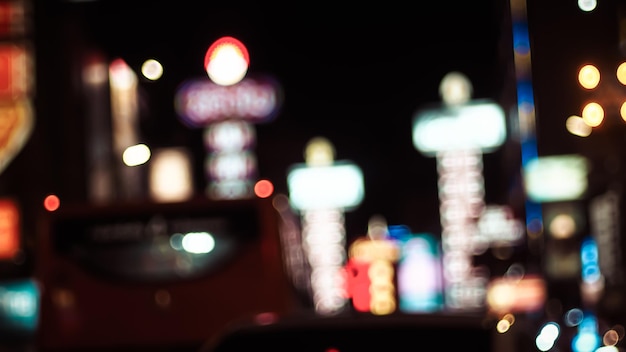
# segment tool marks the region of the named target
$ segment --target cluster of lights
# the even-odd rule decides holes
[[[566,122],[566,128],[570,133],[581,137],[585,137],[589,136],[594,128],[600,126],[604,121],[606,113],[606,107],[602,101],[588,101],[583,107],[580,115],[573,115],[568,118]],[[581,87],[588,91],[593,91],[598,89],[602,79],[601,73],[597,66],[590,64],[585,64],[579,69],[577,79]],[[622,86],[626,86],[626,61],[617,66],[615,72],[615,76],[617,80]],[[626,121],[626,98],[620,103],[619,112],[622,120]]]
[[[248,122],[268,122],[276,115],[280,94],[276,82],[269,77],[255,78],[245,78],[249,64],[249,57],[246,46],[236,38],[225,36],[215,41],[207,50],[204,60],[204,67],[209,79],[190,80],[182,83],[175,96],[174,105],[182,121],[191,127],[205,128],[204,138],[208,154],[205,165],[209,183],[206,194],[215,199],[249,198],[253,195],[263,198],[269,197],[273,191],[273,184],[267,179],[256,185],[252,180],[256,172],[256,158],[251,149],[255,141],[254,129]],[[191,197],[194,193],[190,157],[184,148],[164,148],[154,151],[147,144],[139,143],[137,123],[137,75],[122,58],[116,58],[107,67],[101,62],[90,62],[84,70],[84,82],[90,86],[102,85],[109,82],[111,91],[111,106],[114,135],[114,148],[127,168],[120,169],[122,183],[121,192],[126,196],[132,196],[141,187],[136,187],[140,177],[136,167],[150,162],[150,197],[157,202],[182,201]],[[163,76],[164,68],[156,58],[147,58],[141,66],[140,72],[147,81],[154,82]],[[99,180],[105,175],[93,175],[94,194],[110,194]]]

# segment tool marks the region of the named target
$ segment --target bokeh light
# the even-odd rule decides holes
[[[566,121],[566,127],[567,131],[574,135],[581,137],[588,137],[592,132],[592,127],[586,124],[581,116],[571,115]],[[626,113],[621,115],[626,117]]]
[[[254,189],[254,191],[258,198],[268,198],[273,193],[274,187],[270,180],[260,180],[255,184]]]
[[[582,11],[589,12],[594,10],[597,6],[597,0],[578,0],[578,6]]]
[[[595,102],[591,102],[586,104],[582,112],[582,117],[584,122],[588,125],[592,127],[596,127],[600,125],[603,121],[604,117],[604,110],[601,105]]]
[[[60,206],[60,201],[59,197],[53,194],[49,195],[44,198],[44,208],[48,211],[53,212],[51,211],[56,211]]]
[[[139,144],[132,146],[128,147],[123,153],[122,158],[125,165],[130,166],[136,166],[141,165],[147,162],[151,158],[151,153],[150,149],[147,145],[143,144]]]
[[[570,327],[579,325],[582,321],[584,315],[581,309],[577,308],[574,308],[567,311],[564,316],[564,321],[566,325]]]
[[[210,234],[206,232],[191,232],[184,235],[182,239],[182,248],[189,253],[199,254],[211,252],[215,247],[216,243],[214,237]]]
[[[550,233],[554,238],[561,239],[568,238],[572,237],[575,233],[577,229],[576,223],[574,219],[571,214],[557,214],[550,222],[549,227]]]
[[[589,64],[582,67],[579,71],[578,80],[581,86],[586,89],[593,89],[597,87],[600,81],[600,73],[597,67],[593,65]]]
[[[160,62],[154,59],[148,59],[142,64],[141,71],[144,76],[148,79],[153,81],[157,80],[162,77],[163,72],[163,68]]]
[[[499,320],[496,326],[496,328],[497,332],[502,333],[504,333],[508,331],[511,325],[510,322],[509,322],[505,320]]]
[[[620,336],[618,332],[613,329],[609,329],[603,336],[603,344],[608,346],[612,346],[616,345],[619,341],[620,340]]]
[[[560,334],[560,328],[558,324],[554,322],[549,322],[544,325],[537,336],[535,340],[536,347],[541,351],[547,351],[551,349],[554,345]]]
[[[618,80],[621,84],[626,85],[626,62],[622,62],[618,67],[616,71],[616,75]]]
[[[210,46],[205,55],[204,66],[208,75],[213,82],[219,85],[226,86],[234,85],[242,80],[247,73],[249,62],[249,57],[247,49],[243,43],[237,39],[229,36],[218,39]]]

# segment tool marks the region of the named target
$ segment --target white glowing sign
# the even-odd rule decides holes
[[[159,150],[156,150],[153,159],[149,165],[149,188],[152,199],[158,202],[177,201],[183,201],[190,198],[193,194],[193,183],[191,159],[188,151],[183,148],[163,148]]]
[[[587,161],[583,156],[575,155],[559,155],[555,156],[540,157],[530,161],[524,169],[524,180],[527,194],[532,201],[539,202],[543,202],[572,200],[580,198],[587,189],[587,181],[588,165]]]
[[[304,164],[293,167],[289,174],[287,179],[291,203],[296,209],[331,209],[335,208],[346,209],[350,209],[356,207],[362,200],[364,196],[364,189],[363,176],[361,171],[356,165],[338,162],[330,166],[322,166],[310,167]]]
[[[204,127],[213,122],[234,118],[260,123],[272,120],[276,113],[280,104],[280,96],[277,84],[269,79],[259,79],[245,78],[237,84],[226,86],[216,84],[207,79],[190,81],[183,84],[176,94],[175,101],[175,107],[178,114],[184,122],[192,127]]]
[[[415,146],[420,152],[432,156],[441,151],[471,149],[479,149],[484,153],[492,151],[505,141],[506,135],[505,114],[500,106],[487,100],[475,100],[464,105],[444,108],[426,109],[421,110],[416,113],[413,124],[413,141]]]

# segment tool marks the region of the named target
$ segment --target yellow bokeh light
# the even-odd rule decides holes
[[[148,59],[142,64],[141,69],[142,74],[148,79],[153,81],[158,79],[162,76],[163,72],[163,68],[161,64],[157,60],[153,59]]]
[[[306,144],[305,149],[304,157],[307,164],[313,166],[323,166],[332,165],[335,156],[335,152],[333,144],[327,138],[323,137],[314,137]]]
[[[511,325],[509,321],[505,320],[501,320],[499,321],[498,322],[496,328],[499,333],[504,333],[508,331]]]
[[[603,121],[604,117],[604,110],[600,104],[594,102],[590,102],[583,108],[582,115],[583,121],[588,125],[592,127],[596,127],[600,125]]]
[[[621,84],[626,85],[626,62],[622,62],[618,67],[616,71],[616,74],[617,78]]]
[[[596,88],[598,86],[600,79],[600,73],[597,67],[593,65],[589,64],[582,67],[579,71],[578,76],[578,80],[580,84],[583,88],[590,89]]]
[[[559,214],[553,218],[549,225],[550,233],[553,237],[559,239],[563,239],[572,237],[575,233],[577,228],[576,223],[573,217],[569,214]]]
[[[501,320],[504,320],[508,322],[510,324],[508,325],[513,325],[515,321],[515,317],[512,313],[508,313],[504,315]]]

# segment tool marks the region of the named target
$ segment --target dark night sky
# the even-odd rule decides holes
[[[411,128],[414,111],[426,104],[439,102],[438,87],[441,78],[450,71],[462,71],[471,80],[474,88],[473,97],[494,99],[511,108],[511,51],[507,1],[494,0],[431,2],[423,10],[409,4],[369,5],[361,3],[355,8],[318,3],[280,6],[255,4],[250,8],[204,1],[39,1],[39,16],[45,19],[46,35],[64,45],[76,40],[106,53],[110,58],[122,57],[135,69],[148,57],[157,57],[165,67],[164,77],[156,83],[142,82],[143,113],[142,132],[146,141],[153,146],[187,145],[196,149],[201,143],[201,131],[188,129],[177,118],[172,102],[176,88],[184,79],[204,77],[203,60],[205,51],[214,40],[225,35],[235,36],[247,45],[250,55],[249,74],[271,74],[283,87],[284,102],[275,121],[256,126],[259,177],[272,179],[278,192],[286,193],[286,170],[293,164],[303,162],[304,145],[314,136],[325,136],[335,144],[336,160],[351,160],[362,168],[366,188],[364,201],[357,209],[346,214],[348,236],[364,235],[369,218],[376,213],[385,216],[390,224],[406,224],[416,231],[437,231],[438,224],[436,167],[434,159],[422,156],[411,143]],[[508,202],[508,193],[517,181],[494,175],[515,175],[516,146],[512,142],[491,155],[486,155],[484,162],[490,200],[499,203]],[[50,43],[39,46],[40,55],[55,50]],[[71,70],[70,63],[60,61],[64,70]],[[140,10],[144,5],[148,11],[143,17]],[[197,159],[202,160],[202,150],[197,150]],[[62,103],[49,101],[50,107]]]

